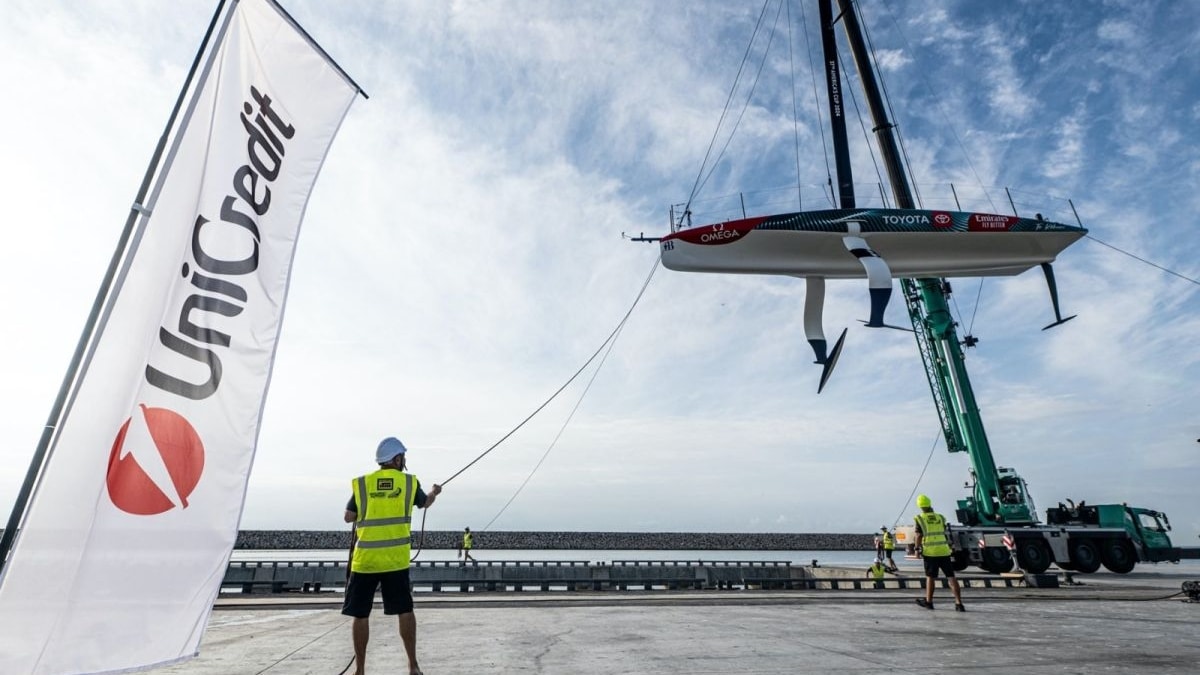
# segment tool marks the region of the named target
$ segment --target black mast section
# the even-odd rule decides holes
[[[830,118],[838,185],[839,207],[843,209],[856,208],[852,171],[850,162],[845,117],[845,110],[842,98],[842,86],[831,0],[820,0],[820,22]]]
[[[864,41],[859,21],[853,6],[853,0],[838,0],[842,21],[862,84],[874,125],[873,132],[876,136],[897,206],[903,209],[912,209],[916,207],[905,173],[896,141],[892,129],[896,126],[888,120],[886,110],[871,63],[870,56]]]

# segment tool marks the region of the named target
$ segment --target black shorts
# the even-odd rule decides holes
[[[953,558],[950,556],[939,556],[937,557],[924,557],[923,562],[926,576],[936,578],[940,570],[946,578],[951,578],[955,577],[955,572],[953,564]]]
[[[347,584],[344,599],[342,614],[358,618],[368,618],[373,606],[376,589],[380,588],[383,601],[384,613],[388,615],[404,614],[414,611],[409,569],[395,571],[379,573],[367,573],[353,572]]]

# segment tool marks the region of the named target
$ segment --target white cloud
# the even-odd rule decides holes
[[[1061,120],[1056,130],[1058,141],[1042,172],[1045,177],[1052,180],[1061,180],[1077,173],[1083,160],[1084,140],[1082,136],[1084,129],[1082,118],[1088,112],[1081,109],[1071,116]]]

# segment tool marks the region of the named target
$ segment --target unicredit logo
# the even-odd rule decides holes
[[[118,509],[136,515],[153,515],[188,506],[187,500],[197,485],[203,472],[205,455],[202,441],[193,427],[185,418],[170,410],[139,405],[140,411],[125,422],[117,434],[109,458],[106,481],[109,497]]]
[[[270,96],[252,86],[239,118],[246,132],[247,163],[233,170],[229,180],[229,192],[221,200],[217,220],[198,214],[193,222],[190,247],[191,261],[182,263],[181,273],[191,286],[167,312],[173,319],[159,328],[159,341],[175,358],[164,352],[155,355],[145,369],[145,379],[151,386],[198,402],[215,394],[220,386],[224,368],[218,351],[231,348],[235,336],[223,329],[245,310],[250,300],[247,290],[237,280],[258,270],[261,238],[257,219],[268,213],[272,202],[271,184],[280,176],[287,147],[285,141],[294,137],[296,129],[282,119],[273,107]]]
[[[178,283],[166,309],[167,320],[157,329],[161,348],[150,353],[144,372],[146,383],[172,396],[180,397],[192,418],[203,422],[206,412],[194,405],[217,394],[225,372],[222,357],[241,346],[253,345],[258,338],[242,315],[256,300],[247,290],[257,282],[251,275],[257,272],[262,241],[258,220],[270,211],[273,186],[283,168],[288,143],[297,130],[280,116],[266,90],[251,85],[237,115],[245,132],[245,162],[229,161],[227,182],[217,179],[218,191],[201,206],[214,218],[197,213],[192,223],[189,252],[179,269],[184,282]],[[192,424],[176,411],[140,405],[140,414],[135,412],[119,430],[109,457],[107,483],[109,497],[116,507],[131,514],[153,515],[188,506],[188,500],[200,480],[205,460],[204,445]]]

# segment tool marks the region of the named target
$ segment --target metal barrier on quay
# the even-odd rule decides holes
[[[821,572],[785,561],[730,561],[620,560],[604,563],[573,561],[477,561],[464,564],[457,561],[415,561],[409,571],[414,590],[473,592],[538,590],[542,591],[713,590],[757,589],[766,590],[830,590],[923,588],[924,577],[890,577],[881,582],[848,576],[853,570],[842,576],[833,575],[824,567]],[[346,561],[235,561],[230,563],[222,582],[223,592],[313,593],[343,590],[346,580]],[[1022,583],[1020,579],[959,575],[965,587],[1011,587]]]

